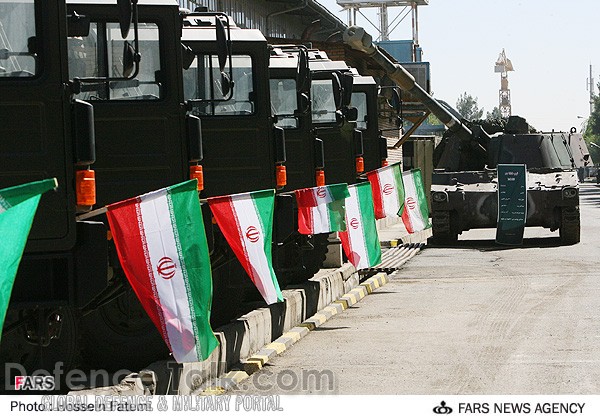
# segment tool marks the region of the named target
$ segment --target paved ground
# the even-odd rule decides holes
[[[600,394],[600,275],[598,260],[600,256],[600,188],[585,184],[581,189],[582,243],[560,248],[556,234],[542,229],[528,229],[523,249],[505,249],[494,246],[494,230],[464,232],[456,248],[428,248],[391,277],[391,282],[350,309],[335,317],[313,332],[244,383],[238,393],[407,394]]]

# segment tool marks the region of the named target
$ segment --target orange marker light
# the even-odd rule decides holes
[[[96,191],[95,174],[94,170],[87,169],[89,170],[78,170],[75,172],[76,176],[76,201],[78,206],[92,206],[96,204]]]
[[[287,183],[287,178],[286,167],[283,165],[277,165],[276,168],[276,178],[277,188],[283,188]]]
[[[324,170],[316,170],[316,186],[320,187],[325,186],[325,175]]]
[[[356,157],[356,171],[357,173],[361,173],[364,172],[365,169],[364,164],[364,158],[362,157]]]
[[[197,179],[198,183],[197,186],[197,190],[201,192],[204,188],[204,184],[203,167],[200,165],[193,165],[191,166],[190,167],[190,174],[189,172],[190,179]]]

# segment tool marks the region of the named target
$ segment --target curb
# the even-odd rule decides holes
[[[271,360],[284,352],[314,329],[318,328],[334,316],[342,312],[389,282],[387,273],[378,273],[343,295],[295,327],[286,332],[272,342],[266,345],[253,355],[240,363],[240,370],[232,370],[221,377],[212,381],[205,387],[192,392],[191,395],[214,395],[223,393],[239,384],[261,369]]]
[[[403,244],[415,244],[427,242],[427,239],[432,236],[432,228],[429,228],[422,231],[420,231],[410,234],[407,233],[400,236],[399,238],[390,240],[384,240],[380,242],[382,248],[386,247],[393,248],[399,246]]]

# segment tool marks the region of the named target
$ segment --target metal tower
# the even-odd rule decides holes
[[[502,118],[508,118],[511,114],[511,101],[510,90],[508,87],[508,71],[514,71],[512,63],[506,56],[504,49],[503,49],[499,56],[499,57],[495,64],[495,72],[501,74],[501,86],[499,92],[499,108]]]
[[[357,25],[356,21],[357,13],[361,14],[365,19],[379,31],[378,41],[382,41],[389,40],[390,33],[407,17],[409,13],[412,15],[412,27],[413,41],[418,45],[418,15],[417,6],[429,5],[429,0],[336,0],[337,4],[348,11],[348,26]],[[379,25],[372,22],[359,10],[362,8],[371,8],[374,7],[378,8]],[[404,7],[390,23],[389,20],[388,7]],[[390,28],[391,24],[395,26]]]
[[[590,73],[589,78],[587,81],[588,86],[587,86],[590,96],[589,105],[590,103],[590,114],[593,113],[594,107],[594,79],[592,73],[592,66],[590,63]]]

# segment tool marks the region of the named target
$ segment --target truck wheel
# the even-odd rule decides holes
[[[459,234],[453,224],[455,224],[455,216],[451,212],[443,211],[437,211],[432,213],[432,232],[433,234],[430,240],[433,244],[440,245],[454,245],[457,243]]]
[[[458,234],[452,230],[440,232],[433,229],[433,234],[431,238],[432,243],[438,245],[456,245],[458,240]]]
[[[312,248],[304,247],[297,243],[290,244],[288,250],[284,253],[288,258],[285,263],[289,270],[281,274],[283,287],[290,284],[300,284],[312,278],[323,266],[328,250],[328,234],[318,234],[313,236],[312,241]]]
[[[561,241],[561,245],[571,245],[576,244],[580,242],[580,216],[578,208],[563,208],[561,216],[561,225],[559,229],[559,234]]]
[[[79,348],[78,322],[79,318],[78,312],[69,307],[61,307],[44,314],[47,319],[48,333],[51,337],[40,340],[35,336],[38,317],[37,312],[9,309],[6,316],[5,327],[15,322],[25,315],[32,313],[31,321],[24,323],[16,329],[2,336],[0,347],[0,355],[6,368],[0,376],[0,393],[14,385],[14,377],[18,375],[30,375],[37,370],[43,370],[49,372],[46,374],[54,375],[57,369],[56,378],[64,378],[67,372],[79,366],[81,359]],[[55,380],[56,389],[65,392],[64,381]]]
[[[125,293],[82,318],[83,352],[82,352],[86,366],[93,368],[101,368],[110,370],[127,369],[133,371],[137,371],[151,363],[168,357],[169,351],[160,334],[144,310],[132,289],[129,288]]]

